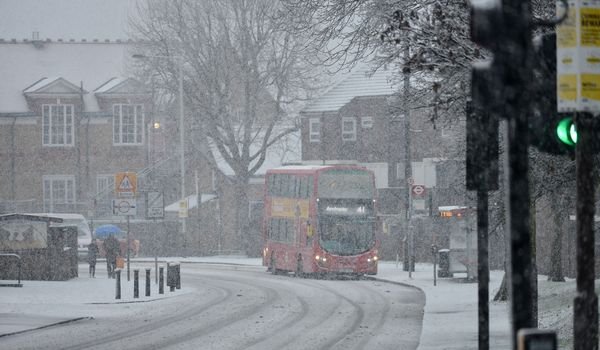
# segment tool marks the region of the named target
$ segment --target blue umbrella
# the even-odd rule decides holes
[[[101,225],[99,226],[94,230],[96,239],[97,238],[105,238],[112,234],[114,235],[118,235],[122,232],[120,228],[118,226],[110,224],[104,224],[106,225]]]

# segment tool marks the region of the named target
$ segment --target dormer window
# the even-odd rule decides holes
[[[143,144],[144,132],[144,121],[143,108],[141,104],[134,105],[132,104],[115,104],[113,107],[113,143],[116,145],[139,145]]]
[[[74,146],[74,130],[73,105],[69,104],[61,104],[51,105],[46,104],[42,105],[43,143],[44,146]]]

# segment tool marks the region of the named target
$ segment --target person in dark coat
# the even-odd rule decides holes
[[[88,246],[88,251],[89,273],[89,277],[91,277],[95,278],[95,268],[99,249],[95,239],[93,239],[91,243]]]
[[[104,249],[106,253],[107,268],[108,272],[109,278],[114,278],[115,274],[114,274],[116,266],[116,260],[120,250],[120,245],[117,239],[111,234],[104,242]]]

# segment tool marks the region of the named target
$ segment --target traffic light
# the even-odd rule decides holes
[[[471,1],[471,9],[470,28],[472,41],[489,50],[493,56],[492,60],[485,60],[474,63],[472,68],[471,91],[471,100],[466,103],[466,185],[468,190],[478,190],[489,191],[498,189],[498,123],[504,104],[503,86],[505,57],[502,52],[504,41],[501,29],[504,20],[500,0],[483,2]]]
[[[558,113],[557,108],[556,50],[556,33],[547,33],[536,36],[534,40],[534,62],[533,67],[535,79],[531,91],[533,106],[529,119],[529,137],[530,145],[536,147],[539,151],[551,154],[574,154],[577,137],[574,113]]]
[[[468,190],[477,190],[490,191],[498,189],[498,172],[499,142],[498,137],[499,115],[496,109],[492,107],[492,101],[497,90],[493,89],[490,79],[494,79],[492,72],[485,62],[473,65],[471,82],[472,98],[466,105],[466,186]]]

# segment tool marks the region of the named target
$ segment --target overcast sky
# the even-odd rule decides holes
[[[60,39],[66,40],[73,39],[79,41],[83,39],[91,40],[95,39],[104,40],[127,39],[127,19],[134,7],[134,0],[0,0],[0,37],[6,40],[15,39],[20,40],[32,38],[32,32],[38,31],[40,39],[44,40],[48,38],[53,40]]]

